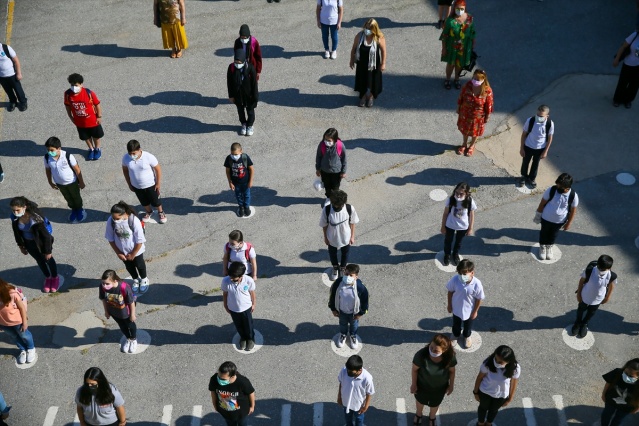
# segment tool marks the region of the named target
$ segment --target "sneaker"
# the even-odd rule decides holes
[[[60,284],[60,277],[58,276],[51,278],[51,281],[50,292],[53,293],[57,292],[58,289]]]
[[[450,256],[449,254],[445,254],[444,256],[443,263],[444,266],[448,266],[450,263]]]
[[[93,149],[89,149],[87,155],[86,160],[89,161],[93,161],[95,158],[95,153]]]
[[[449,334],[449,339],[451,340],[452,344],[456,344],[459,338],[459,336],[456,336],[452,333]]]
[[[145,293],[147,291],[150,284],[148,277],[146,278],[142,278],[140,282],[140,291],[141,293]]]
[[[471,337],[467,337],[466,339],[465,337],[465,348],[468,349],[472,346],[472,341]]]
[[[554,257],[553,249],[553,245],[549,245],[547,246],[546,255],[546,259],[548,260],[552,260]]]
[[[571,333],[569,333],[573,336],[576,336],[579,331],[580,327],[581,326],[577,323],[576,323],[572,326]]]
[[[352,349],[357,349],[358,347],[358,343],[356,335],[351,335],[350,338],[349,345],[351,348]]]
[[[23,103],[18,104],[18,110],[22,112],[26,111],[28,108],[27,102],[26,101]]]
[[[16,107],[17,104],[15,103],[9,103],[11,104],[7,107],[7,111],[10,112],[14,111]]]
[[[329,51],[327,49],[324,53],[324,59],[329,59],[331,55]]]
[[[102,153],[100,148],[97,148],[94,153],[94,160],[99,160],[101,157]]]
[[[255,345],[255,342],[251,339],[250,338],[247,342],[246,347],[246,351],[250,351],[250,350],[254,349]]]
[[[517,187],[521,187],[520,188],[524,186],[526,181],[526,178],[522,176],[523,177],[518,178],[517,183]]]
[[[126,353],[128,353],[130,348],[130,343],[132,342],[128,339],[124,339],[126,340],[121,344],[121,352]]]
[[[244,217],[249,217],[251,215],[251,211],[249,206],[245,207],[244,208]]]
[[[26,361],[26,355],[27,357],[26,351],[21,351],[18,357],[17,358],[17,363],[20,364],[24,364]]]
[[[338,348],[342,348],[346,340],[347,336],[343,334],[341,334],[338,338],[336,343],[336,347]]]
[[[240,135],[245,136],[247,132],[247,128],[246,124],[242,124],[241,130],[240,131]]]
[[[252,136],[254,133],[254,128],[253,126],[249,126],[247,127],[246,136]]]
[[[51,277],[46,277],[48,278],[45,278],[43,289],[43,292],[48,293],[51,291],[52,279]]]
[[[547,246],[543,245],[540,245],[539,250],[539,259],[541,260],[545,260],[546,258],[547,250]]]
[[[456,253],[454,253],[452,258],[452,262],[454,266],[457,266],[461,260],[459,255]]]
[[[247,341],[245,340],[241,340],[240,343],[240,350],[245,350],[247,345]]]
[[[530,179],[526,179],[528,180],[526,181],[528,185],[531,189],[535,189],[537,186],[537,185],[536,181]]]
[[[159,223],[164,224],[168,221],[167,220],[166,215],[164,211],[158,213],[159,219]]]
[[[334,281],[338,279],[339,275],[339,267],[336,267],[334,266],[329,276],[330,281]]]
[[[128,350],[128,353],[134,354],[137,350],[138,343],[136,339],[131,339],[130,342]]]
[[[580,338],[584,338],[587,335],[588,331],[588,329],[587,324],[581,324],[580,328],[579,329],[578,336],[576,337]]]
[[[74,211],[73,209],[68,217],[68,222],[71,223],[77,223],[77,212],[74,208]]]
[[[330,59],[336,59],[337,57],[337,53],[336,51],[332,51],[330,54]]]
[[[1,184],[4,180],[4,176],[5,177],[4,173],[0,173],[0,182]]]
[[[244,207],[240,206],[237,213],[238,217],[243,217],[244,215]]]
[[[35,348],[31,349],[28,349],[26,352],[26,363],[31,363],[35,360],[36,356],[36,352]]]
[[[143,212],[140,216],[139,218],[141,221],[146,223],[149,222],[153,213],[153,211],[151,212]]]
[[[132,291],[135,293],[139,292],[140,284],[139,280],[138,279],[134,279],[131,288],[132,286]]]
[[[79,210],[78,209],[76,219],[77,217],[77,223],[80,223],[87,219],[87,214],[86,210],[82,208],[82,209]]]

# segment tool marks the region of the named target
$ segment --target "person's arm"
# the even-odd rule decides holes
[[[343,10],[344,10],[343,6],[339,6],[341,7],[338,7],[338,17],[337,26],[337,30],[340,30],[341,28],[342,21],[343,17]]]
[[[528,132],[525,130],[523,130],[521,135],[520,148],[520,156],[523,158],[525,155],[525,149],[524,149],[526,138],[527,140]]]
[[[232,182],[231,172],[231,168],[230,167],[226,167],[226,174],[230,189],[233,190],[235,189],[234,185]]]
[[[252,393],[248,395],[249,403],[249,410],[248,415],[250,415],[254,412],[255,406],[255,392],[252,392]]]
[[[132,186],[129,173],[129,168],[126,166],[122,166],[122,171],[126,182],[130,190],[130,191],[134,192],[135,190],[136,189]]]
[[[354,245],[355,243],[355,226],[354,222],[349,224],[351,232],[351,236],[349,242],[350,245]]]
[[[86,422],[84,418],[84,412],[82,406],[78,404],[76,408],[77,413],[80,426],[87,426]]]
[[[513,398],[517,387],[518,381],[518,379],[514,378],[513,377],[510,381],[510,389],[508,398],[502,406],[503,407],[507,407],[505,406],[509,405]]]
[[[106,299],[102,299],[103,306],[104,308],[104,312],[106,319],[109,319],[110,317],[110,315],[108,311],[108,305]]]
[[[475,212],[476,211],[472,210],[469,213],[469,226],[466,233],[467,237],[469,235],[473,235],[474,223],[475,216]]]
[[[484,373],[480,372],[477,377],[475,383],[473,391],[474,396],[477,402],[480,400],[478,394],[481,382],[486,375],[486,373]]]
[[[383,37],[379,39],[379,44],[381,59],[380,71],[385,71],[386,65],[387,53],[386,46],[385,37]]]
[[[162,27],[161,26],[158,13],[158,0],[154,0],[153,3],[153,15],[154,17],[153,24],[158,27]]]
[[[252,272],[251,276],[255,282],[257,279],[257,264],[256,257],[254,257],[249,259],[252,268]]]
[[[621,60],[621,56],[626,48],[630,45],[624,40],[624,41],[618,50],[618,51],[613,61],[613,67],[619,66],[618,65]]]
[[[127,260],[131,261],[132,260],[136,257],[143,244],[144,243],[136,243],[134,246],[133,250],[128,254],[125,256]]]
[[[474,305],[473,310],[471,313],[470,319],[475,320],[478,314],[478,311],[480,307],[482,300],[477,298]]]
[[[337,397],[337,402],[339,406],[343,406],[341,395],[341,393],[342,387],[340,382],[339,385]]]
[[[452,299],[454,292],[448,291],[447,301],[448,299],[447,307],[447,311],[450,313],[452,313]]]
[[[59,190],[59,189],[52,179],[52,174],[50,168],[46,168],[45,166],[45,172],[49,185],[55,190]]]
[[[411,394],[415,394],[418,390],[417,385],[417,380],[419,368],[416,364],[412,364],[411,373],[411,381],[410,392]]]
[[[153,167],[153,169],[155,173],[156,180],[155,185],[155,190],[158,195],[160,194],[161,181],[162,177],[162,172],[160,164],[156,165],[158,166]]]
[[[446,392],[446,395],[451,395],[454,389],[454,383],[455,379],[456,371],[455,367],[450,367],[449,370],[449,385]]]
[[[358,414],[362,414],[366,412],[368,410],[370,403],[371,398],[371,394],[366,394],[365,400],[360,409],[358,412]]]
[[[227,276],[228,274],[228,266],[230,255],[228,249],[227,251],[225,246],[225,249],[222,261],[223,263],[223,276]]]
[[[109,243],[113,250],[116,254],[119,259],[123,261],[127,260],[126,257],[120,250],[116,245],[115,242],[110,241]]]
[[[327,234],[328,225],[321,228],[323,229],[324,241],[326,245],[330,245],[330,243],[328,239]]]
[[[576,292],[576,295],[578,302],[582,302],[582,298],[581,294],[584,284],[585,286],[586,280],[584,277],[580,278],[578,285],[578,288]]]
[[[136,322],[137,317],[136,316],[136,304],[134,303],[130,303],[128,306],[130,314],[130,319],[132,322]]]
[[[65,105],[65,108],[67,112],[67,114],[71,121],[73,122],[73,116],[72,109],[69,105]]]
[[[115,407],[117,418],[118,418],[119,426],[125,426],[127,422],[126,418],[126,414],[125,410],[124,405],[120,405],[122,406]]]
[[[256,295],[255,291],[249,291],[250,296],[252,304],[251,309],[251,313],[253,313],[255,309],[256,305]]]
[[[75,173],[77,177],[78,183],[80,189],[84,189],[85,188],[85,184],[81,170],[78,164],[74,165],[76,166],[71,166]]]
[[[553,135],[549,135],[547,139],[547,143],[545,148],[540,157],[542,159],[546,158],[551,144],[552,143]]]
[[[361,37],[361,30],[355,37],[353,43],[351,51],[351,56],[349,65],[352,70],[355,67],[356,51],[358,47],[359,41]]]
[[[213,391],[211,391],[211,401],[212,399],[213,410],[217,412],[218,411],[217,406],[217,396],[215,392]]]
[[[447,205],[444,210],[444,212],[442,218],[441,231],[440,229],[441,234],[446,234],[446,226],[445,228],[446,221],[450,211],[450,207]]]
[[[230,314],[230,311],[228,307],[228,292],[224,291],[223,294],[223,305],[226,311]]]
[[[96,104],[98,105],[94,105],[95,109],[96,117],[96,121],[98,125],[100,125],[102,121],[102,111],[101,104]]]
[[[571,207],[569,212],[567,221],[565,223],[562,228],[565,231],[569,230],[570,227],[576,213],[576,207]]]
[[[541,199],[537,209],[536,212],[538,213],[542,213],[546,205],[550,200],[545,200],[542,196],[542,199]]]
[[[22,323],[21,327],[21,331],[23,332],[27,330],[28,326],[28,320],[27,311],[22,301],[20,296],[16,296],[18,297],[15,297],[15,303],[20,313]]]
[[[605,402],[606,402],[606,394],[610,386],[610,383],[606,383],[602,392],[601,397],[602,401]]]
[[[316,16],[317,24],[318,28],[321,28],[320,13],[321,9],[321,5],[319,3],[316,8]]]
[[[250,189],[253,185],[254,175],[254,168],[252,165],[248,167],[249,175],[249,179],[248,186]]]
[[[610,281],[607,287],[607,289],[606,294],[604,300],[600,303],[605,304],[609,301],[609,300],[611,296],[614,289],[614,283],[611,281]]]
[[[22,80],[21,65],[19,60],[17,54],[15,56],[10,59],[13,61],[15,67],[16,77],[17,80]]]
[[[181,19],[180,18],[182,27],[183,26],[186,25],[186,20],[185,5],[185,1],[183,0],[179,0],[179,8]]]

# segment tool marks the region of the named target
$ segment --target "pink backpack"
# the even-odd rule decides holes
[[[341,155],[343,151],[343,145],[342,141],[338,139],[336,144],[336,148],[338,156],[342,156]],[[326,154],[327,147],[326,146],[324,142],[322,142],[324,141],[320,142],[320,151],[321,149],[322,156]]]

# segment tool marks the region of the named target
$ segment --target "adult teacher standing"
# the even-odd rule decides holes
[[[375,19],[371,18],[366,21],[362,30],[355,37],[351,51],[350,68],[353,69],[357,64],[354,90],[359,92],[359,107],[373,107],[373,101],[382,91],[382,72],[385,71],[386,57],[386,42],[377,22]]]
[[[188,48],[188,42],[184,28],[186,24],[185,5],[185,0],[154,0],[154,24],[161,29],[163,44],[164,49],[172,48],[171,58],[180,58],[183,54],[183,49]]]

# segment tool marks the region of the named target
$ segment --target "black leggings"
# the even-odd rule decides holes
[[[133,279],[142,279],[147,278],[146,266],[144,261],[143,254],[137,256],[132,260],[128,260],[124,261],[125,268],[129,273]]]
[[[496,417],[498,412],[499,408],[501,408],[506,401],[506,398],[495,398],[480,391],[479,392],[479,396],[480,400],[478,410],[478,422],[481,423],[486,423],[484,422],[492,423]]]
[[[326,198],[330,198],[330,196],[333,190],[337,190],[340,188],[341,178],[340,173],[332,173],[320,171],[322,181],[324,185]]]
[[[455,230],[445,227],[446,231],[445,239],[444,244],[444,254],[451,255],[451,246],[453,255],[458,254],[461,247],[462,240],[467,234],[468,230]],[[454,248],[453,245],[453,239],[456,234]]]
[[[112,317],[116,322],[120,328],[122,332],[126,338],[132,340],[136,339],[137,329],[135,322],[131,321],[131,317],[125,318],[120,318]],[[122,309],[128,309],[127,307]]]
[[[53,256],[48,260],[46,260],[45,255],[41,253],[37,246],[36,242],[33,240],[28,240],[24,239],[25,248],[30,255],[35,259],[42,272],[47,278],[52,277],[58,277],[57,265]]]

